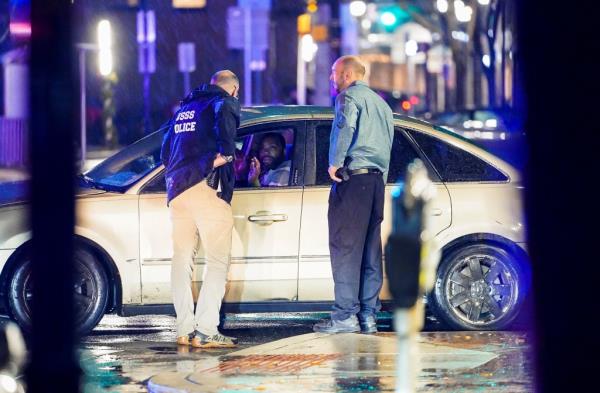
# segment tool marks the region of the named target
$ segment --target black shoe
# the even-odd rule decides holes
[[[360,319],[360,328],[362,333],[371,334],[376,333],[378,332],[376,319],[373,315],[369,315],[364,319]]]
[[[352,316],[344,320],[338,320],[334,319],[322,321],[317,323],[312,327],[315,332],[326,333],[347,333],[356,332],[360,331],[360,327],[356,316],[352,315]]]

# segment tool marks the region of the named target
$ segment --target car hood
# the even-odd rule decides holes
[[[27,204],[29,201],[29,183],[25,181],[2,183],[0,183],[0,207]],[[104,194],[108,191],[90,188],[78,188],[74,196],[78,199],[86,198],[103,194]]]

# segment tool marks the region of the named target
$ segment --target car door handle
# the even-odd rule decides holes
[[[259,225],[270,225],[275,222],[280,222],[289,220],[287,214],[272,214],[269,212],[264,211],[260,211],[252,215],[248,216],[248,220]]]
[[[441,216],[443,214],[443,210],[439,208],[435,208],[431,210],[431,215],[434,216]]]

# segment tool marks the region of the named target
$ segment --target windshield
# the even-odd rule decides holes
[[[85,174],[86,181],[92,181],[95,187],[108,190],[123,192],[130,186],[146,175],[161,164],[160,155],[160,151],[162,140],[166,127],[164,127],[144,138],[139,140],[110,157]]]

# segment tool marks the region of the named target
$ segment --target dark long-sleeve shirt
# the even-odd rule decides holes
[[[166,169],[165,178],[166,182],[168,203],[184,191],[205,179],[213,169],[213,163],[217,153],[227,156],[233,156],[235,152],[235,139],[240,117],[240,109],[238,101],[221,88],[215,85],[202,85],[191,93],[182,103],[180,108],[171,120],[170,126],[164,137],[161,152],[161,159]],[[217,168],[221,189],[220,197],[229,203],[232,199],[234,182],[233,165],[229,163]]]

